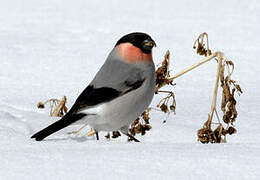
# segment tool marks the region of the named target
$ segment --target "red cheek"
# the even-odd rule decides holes
[[[143,53],[140,49],[134,46],[130,43],[122,43],[116,47],[119,54],[123,59],[129,63],[133,63],[145,61],[152,61],[152,55],[151,53],[147,54]]]

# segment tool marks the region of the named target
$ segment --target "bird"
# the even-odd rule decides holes
[[[155,68],[152,55],[152,50],[156,45],[155,41],[148,34],[141,32],[134,32],[125,35],[118,40],[102,66],[88,86],[83,91],[78,97],[68,112],[59,120],[31,136],[35,141],[40,141],[52,134],[72,124],[87,124],[95,130],[97,140],[99,139],[98,132],[103,131],[120,131],[134,141],[139,142],[139,140],[129,134],[129,126],[150,104],[153,98],[155,91]]]

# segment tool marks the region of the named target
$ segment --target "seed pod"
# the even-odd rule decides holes
[[[161,111],[163,111],[165,113],[169,112],[167,105],[166,105],[163,103],[160,107]]]
[[[112,134],[112,138],[116,138],[122,135],[120,133],[119,131],[113,131]]]
[[[237,131],[235,128],[230,126],[227,131],[229,135],[235,134]]]
[[[173,105],[171,105],[170,108],[171,111],[175,112],[175,106]]]
[[[40,109],[46,108],[45,107],[44,103],[40,102],[37,104],[37,107]]]
[[[104,136],[108,139],[110,139],[110,133],[108,131],[107,135]]]

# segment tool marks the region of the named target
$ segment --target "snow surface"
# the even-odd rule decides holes
[[[260,63],[258,56],[260,44],[259,32],[260,4],[258,0],[244,1],[206,1],[202,0],[190,1],[156,1],[142,0],[123,1],[115,0],[105,1],[79,0],[75,1],[61,0],[11,0],[0,2],[0,161],[0,179],[38,179],[60,179],[64,180],[77,179],[260,179],[260,123],[259,119],[260,99],[259,71]],[[60,98],[65,94],[68,99],[68,104],[70,108],[75,99],[91,80],[102,64],[117,40],[123,35],[134,31],[148,32],[155,40],[158,46],[154,51],[155,65],[160,63],[167,48],[172,52],[171,60],[174,74],[202,59],[192,49],[193,42],[199,34],[206,31],[209,35],[212,49],[222,51],[235,63],[234,79],[238,79],[245,93],[237,99],[239,116],[236,123],[238,134],[228,137],[226,144],[202,144],[197,141],[196,132],[207,118],[210,107],[215,78],[216,65],[214,61],[208,63],[176,80],[177,85],[173,88],[177,99],[177,115],[171,114],[164,125],[162,122],[167,116],[159,112],[152,112],[151,117],[152,129],[145,137],[138,137],[142,143],[128,143],[125,136],[108,141],[102,136],[100,141],[84,136],[88,128],[77,137],[66,134],[70,131],[75,130],[80,126],[71,126],[53,135],[41,142],[36,142],[29,137],[34,133],[58,119],[48,117],[48,110],[40,110],[35,106],[38,102],[53,98]],[[156,96],[153,101],[153,107],[160,97]]]

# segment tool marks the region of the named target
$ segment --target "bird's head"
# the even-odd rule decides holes
[[[152,61],[152,50],[156,45],[154,40],[148,35],[144,33],[138,32],[133,32],[135,33],[131,33],[124,36],[118,40],[115,46],[116,47],[119,54],[122,58],[128,62],[134,63],[142,61]]]

